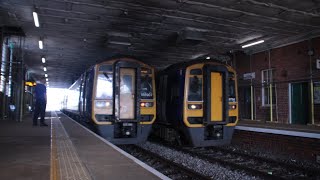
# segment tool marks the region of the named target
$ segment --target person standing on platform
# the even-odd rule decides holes
[[[48,126],[44,121],[46,109],[47,97],[45,82],[45,80],[43,77],[38,84],[35,86],[34,95],[35,101],[35,105],[33,121],[33,126],[37,126],[38,124],[38,120],[39,114],[41,118],[40,121],[40,126]]]

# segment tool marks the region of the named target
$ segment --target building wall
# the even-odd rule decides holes
[[[311,46],[314,51],[314,55],[311,56],[313,76],[314,81],[320,81],[320,70],[315,69],[316,59],[320,59],[320,37],[312,39],[310,42],[306,41],[270,50],[270,63],[269,60],[269,52],[267,51],[249,55],[238,53],[236,56],[236,68],[238,73],[239,83],[239,94],[241,97],[241,87],[250,87],[251,81],[243,79],[243,74],[246,73],[255,72],[255,77],[252,82],[254,89],[255,114],[254,119],[266,121],[270,121],[270,106],[262,106],[262,96],[261,92],[262,82],[261,71],[271,68],[275,70],[273,75],[276,86],[276,96],[277,105],[273,105],[273,120],[283,123],[289,123],[289,83],[300,82],[310,82],[310,57],[308,54],[309,46]],[[320,123],[320,105],[314,104],[315,119],[316,123]],[[243,100],[240,96],[239,101]],[[308,91],[310,97],[310,88]]]

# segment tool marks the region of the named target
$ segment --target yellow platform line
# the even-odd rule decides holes
[[[51,161],[50,176],[50,180],[59,180],[60,175],[59,177],[58,164],[57,150],[56,141],[56,133],[53,124],[53,118],[51,115],[51,158],[50,156]]]

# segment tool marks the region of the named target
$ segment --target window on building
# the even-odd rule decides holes
[[[274,69],[266,69],[261,71],[262,77],[261,75],[262,81],[262,105],[265,106],[270,106],[271,99],[270,96],[270,83],[272,86],[272,104],[274,105],[276,101],[276,95],[274,81],[273,74],[274,76]]]

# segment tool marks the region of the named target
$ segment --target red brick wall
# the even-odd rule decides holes
[[[289,123],[289,99],[288,94],[289,83],[296,82],[310,82],[310,65],[309,60],[310,56],[308,55],[309,43],[307,40],[299,43],[294,44],[283,47],[270,50],[270,67],[275,69],[273,77],[276,83],[277,103],[279,105],[273,107],[273,119],[283,123]],[[236,56],[236,67],[239,79],[239,86],[249,86],[251,81],[241,79],[244,73],[255,72],[255,78],[253,82],[255,88],[256,116],[257,120],[270,120],[270,107],[262,106],[261,87],[261,71],[269,68],[269,55],[268,51],[266,51],[251,55],[251,67],[252,71],[250,71],[250,56],[239,52]],[[311,56],[313,64],[313,73],[314,79],[320,81],[320,70],[315,69],[315,60],[320,57],[320,38],[316,38],[311,40],[312,47],[315,53],[314,56]],[[320,124],[320,105],[315,105],[315,121]]]
[[[312,138],[306,138],[290,136],[271,134],[254,132],[238,130],[236,129],[232,140],[232,144],[238,145],[244,148],[249,148],[266,154],[270,153],[275,154],[281,157],[297,159],[301,160],[316,161],[316,155],[320,155],[320,140]]]

